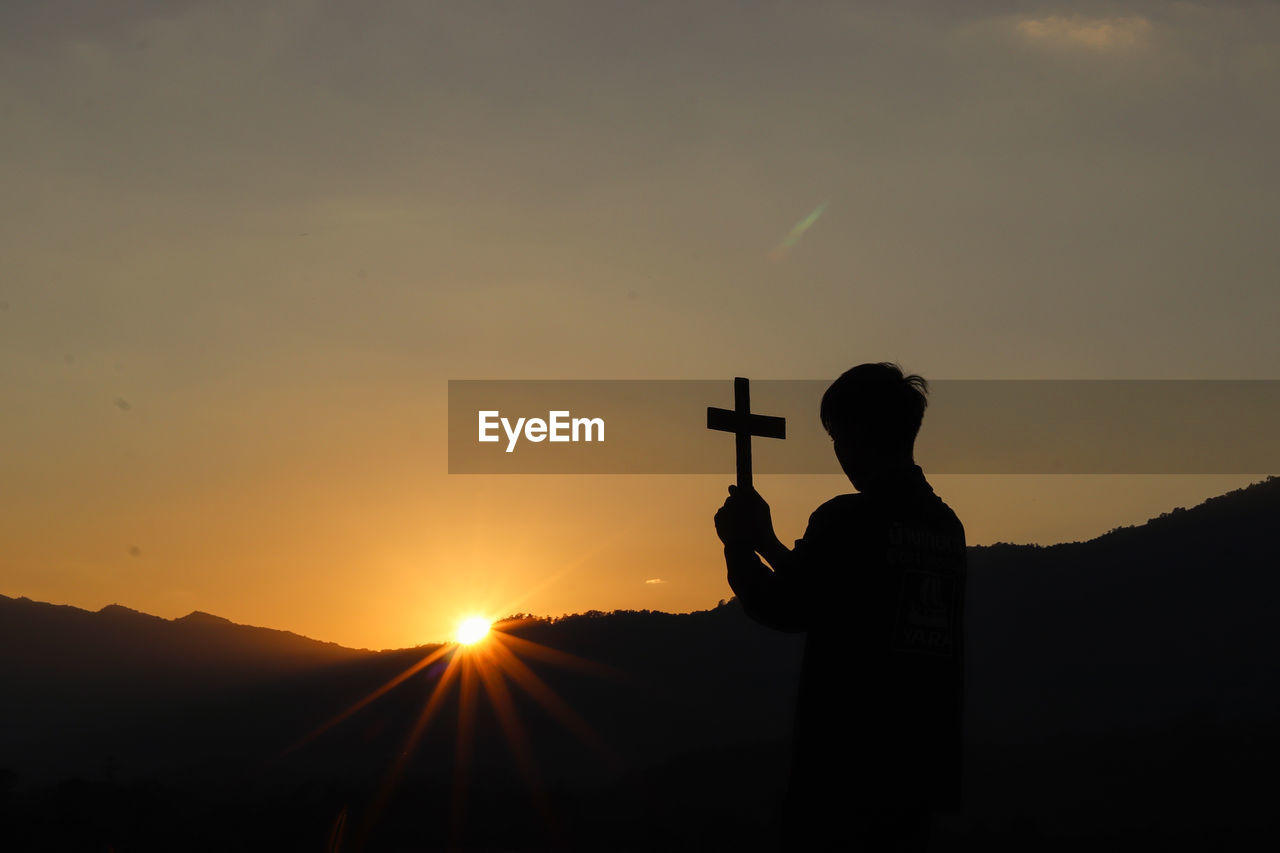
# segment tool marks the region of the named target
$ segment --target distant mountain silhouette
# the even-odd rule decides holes
[[[6,685],[0,715],[0,766],[20,767],[38,778],[85,770],[85,764],[98,767],[110,751],[133,753],[131,744],[117,742],[122,728],[173,717],[178,709],[273,682],[283,676],[369,656],[368,652],[312,640],[289,632],[241,625],[199,611],[171,621],[112,604],[97,612],[0,596],[0,683]]]
[[[307,735],[440,647],[366,653],[259,635],[296,653],[244,664],[252,630],[200,618],[224,644],[200,643],[189,662],[176,647],[158,651],[166,634],[188,631],[196,620],[161,620],[116,609],[104,615],[9,600],[29,613],[21,632],[8,622],[0,660],[7,691],[0,709],[0,783],[6,767],[30,799],[26,833],[34,849],[59,849],[36,844],[65,829],[67,813],[80,815],[77,825],[102,820],[105,834],[117,818],[98,814],[108,800],[114,815],[136,808],[151,816],[147,838],[129,837],[131,849],[163,849],[176,825],[214,824],[202,840],[184,839],[184,849],[314,849],[297,841],[299,813],[323,812],[323,828],[352,800],[367,808],[404,749],[405,740],[430,696],[442,663],[423,671],[340,723],[308,740]],[[778,802],[786,772],[785,742],[793,703],[799,637],[776,635],[748,621],[734,603],[684,616],[652,612],[595,613],[522,622],[511,633],[592,662],[585,670],[527,658],[527,666],[595,734],[585,737],[516,684],[511,686],[512,700],[541,785],[574,803],[575,832],[614,831],[626,824],[631,840],[583,849],[649,849],[670,831],[692,844],[701,836],[689,821],[688,804],[699,801],[702,830],[740,838],[744,850]],[[477,817],[468,834],[493,833],[492,847],[545,849],[543,818],[531,808],[527,781],[488,700],[477,707],[469,789]],[[378,829],[394,848],[432,849],[450,818],[458,724],[456,688],[418,744],[396,790],[409,801],[402,811],[390,806]],[[62,653],[40,652],[41,666],[33,666],[22,651],[68,623],[94,626],[81,640],[120,629],[125,639],[103,640],[94,674],[76,657],[76,643],[61,641]],[[133,632],[141,625],[158,634],[141,643]],[[322,849],[325,834],[308,822],[309,834]],[[75,835],[68,847],[90,846]],[[290,840],[267,841],[277,830]]]
[[[95,613],[77,608],[0,596],[0,640],[6,647],[0,654],[0,665],[47,672],[52,667],[65,676],[101,673],[105,668],[117,673],[129,670],[172,670],[211,669],[244,673],[264,673],[343,661],[367,652],[309,639],[290,632],[242,625],[198,610],[178,619],[167,620],[112,603]]]
[[[1270,621],[1280,589],[1280,479],[1275,478],[1086,542],[1045,547],[1001,544],[970,550],[967,806],[943,834],[952,849],[1046,849],[1047,838],[1089,838],[1088,849],[1124,849],[1159,838],[1216,844],[1270,827],[1268,794],[1248,781],[1280,760],[1280,684],[1274,672],[1280,645]],[[176,815],[200,811],[251,815],[255,833],[269,824],[292,839],[304,824],[320,840],[294,848],[323,847],[336,813],[371,814],[375,793],[398,758],[444,664],[429,667],[326,731],[305,736],[440,646],[374,653],[233,623],[199,612],[171,622],[114,605],[96,613],[0,596],[0,768],[9,768],[15,790],[28,792],[30,837],[45,836],[65,809],[87,808],[108,794],[46,786],[75,775],[119,797],[118,809],[153,807],[162,789]],[[579,844],[584,849],[763,849],[782,786],[802,637],[762,630],[732,600],[710,611],[681,615],[629,611],[526,620],[508,627],[513,635],[592,662],[583,669],[529,656],[525,663],[600,739],[600,750],[530,692],[512,684],[511,699],[545,795],[562,804],[570,837],[609,837],[610,845]],[[479,687],[469,787],[476,817],[469,830],[495,847],[536,849],[548,843],[502,719]],[[456,702],[447,702],[425,731],[377,830],[365,829],[368,848],[441,844],[436,829],[448,823],[458,725]],[[242,847],[247,825],[232,821],[201,848]]]
[[[358,657],[368,653],[310,639],[289,632],[234,624],[230,621],[198,611],[176,620],[167,620],[113,604],[96,612],[0,596],[0,675],[10,684],[24,685],[30,695],[42,688],[61,689],[76,685],[87,687],[100,684],[116,690],[123,686],[153,694],[215,683],[221,687]]]
[[[0,597],[0,678],[9,690],[0,721],[0,742],[10,757],[31,754],[33,763],[22,772],[80,772],[96,769],[107,754],[87,744],[73,752],[90,759],[88,765],[49,768],[52,746],[105,729],[118,741],[120,722],[137,731],[146,743],[119,745],[124,753],[168,762],[175,754],[173,748],[151,749],[157,719],[192,713],[206,718],[212,706],[230,709],[242,703],[263,705],[231,726],[214,725],[212,731],[244,739],[257,726],[279,727],[288,723],[263,712],[284,709],[286,717],[313,727],[433,651],[437,645],[376,653],[315,641],[287,632],[244,626],[201,612],[169,621],[113,604],[98,612]],[[612,677],[560,669],[532,659],[528,664],[570,699],[598,707],[599,726],[616,729],[622,720],[635,722],[637,730],[624,736],[669,751],[663,744],[703,744],[733,731],[749,739],[758,710],[723,720],[709,713],[719,702],[737,700],[775,716],[778,736],[785,732],[791,701],[786,685],[799,654],[799,638],[776,635],[741,618],[735,604],[684,616],[650,612],[589,613],[556,619],[528,619],[511,632],[612,669]],[[421,706],[421,692],[400,689],[379,704],[410,716]],[[702,725],[691,711],[666,719],[647,712],[660,706],[708,710]],[[182,750],[208,748],[216,755],[224,750],[206,729],[199,733],[200,746],[186,745]],[[683,732],[668,732],[669,724],[678,721]]]
[[[1280,680],[1273,662],[1280,659],[1280,634],[1275,629],[1275,610],[1280,601],[1280,478],[1275,478],[1211,499],[1191,510],[1179,508],[1137,526],[1116,529],[1091,541],[1046,547],[1001,545],[971,549],[970,641],[970,736],[1015,742],[1064,734],[1174,725],[1193,716],[1222,723],[1280,719]]]

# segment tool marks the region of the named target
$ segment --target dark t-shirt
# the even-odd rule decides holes
[[[945,809],[958,806],[960,796],[963,665],[963,605],[966,563],[964,528],[950,508],[936,496],[917,465],[880,480],[860,493],[838,496],[815,510],[784,571],[772,572],[756,559],[731,568],[730,582],[750,616],[779,629],[808,631],[797,707],[791,794],[792,806],[870,811],[887,808]]]

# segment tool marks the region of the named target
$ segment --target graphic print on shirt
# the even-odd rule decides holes
[[[887,566],[902,574],[901,591],[892,630],[891,646],[892,650],[951,657],[955,654],[957,609],[960,586],[960,571],[964,558],[964,541],[931,529],[913,527],[898,521],[888,531]]]

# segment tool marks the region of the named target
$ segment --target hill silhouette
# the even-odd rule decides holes
[[[1280,635],[1274,630],[1273,603],[1280,600],[1280,545],[1274,532],[1280,516],[1280,479],[1274,478],[1209,500],[1191,510],[1178,508],[1136,527],[1119,528],[1091,541],[1046,547],[1001,545],[971,549],[971,687],[980,703],[970,714],[973,735],[1012,741],[1132,727],[1172,726],[1193,717],[1220,724],[1280,718],[1280,679],[1270,662],[1280,658]]]
[[[512,636],[576,658],[522,654],[523,661],[563,706],[512,683],[509,698],[526,745],[524,757],[508,743],[509,724],[477,686],[465,819],[454,812],[458,703],[444,702],[405,761],[406,738],[436,686],[449,651],[437,646],[374,653],[231,623],[204,613],[167,621],[113,605],[96,613],[0,596],[0,767],[8,767],[5,825],[15,827],[14,849],[75,847],[83,837],[129,849],[162,849],[180,825],[204,828],[180,846],[190,849],[434,849],[452,837],[459,845],[508,849],[766,849],[782,787],[801,637],[759,629],[732,600],[706,612],[678,615],[639,610],[519,620],[505,626]],[[1280,516],[1280,479],[1272,479],[1086,542],[1041,547],[1003,544],[970,549],[967,807],[944,821],[939,849],[1128,849],[1136,844],[1240,842],[1276,830],[1267,788],[1258,785],[1280,756],[1280,687],[1273,665],[1280,647],[1268,620],[1280,585],[1274,521]],[[443,657],[338,723],[307,738],[339,713],[435,651]],[[398,766],[397,785],[383,796],[389,768]]]

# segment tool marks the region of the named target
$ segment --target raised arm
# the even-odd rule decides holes
[[[757,622],[778,630],[794,632],[806,630],[805,608],[800,586],[801,567],[797,566],[794,553],[783,545],[774,533],[768,504],[753,490],[747,493],[731,485],[729,497],[715,518],[717,532],[725,546],[724,550],[729,583],[749,616]],[[767,566],[761,559],[761,554],[769,562]]]

